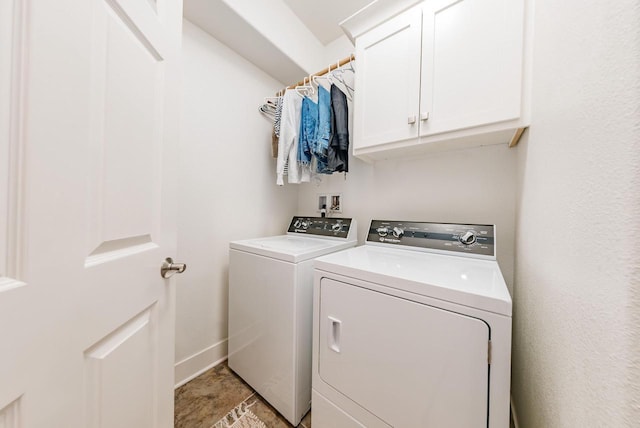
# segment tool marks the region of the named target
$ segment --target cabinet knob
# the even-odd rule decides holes
[[[414,114],[413,116],[409,116],[408,119],[407,123],[410,124],[415,124],[416,122],[416,117]]]
[[[422,112],[420,115],[420,119],[421,121],[425,121],[429,119],[429,112]]]

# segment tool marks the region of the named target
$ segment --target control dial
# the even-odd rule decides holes
[[[398,227],[394,227],[392,231],[393,236],[396,238],[401,238],[404,234],[404,230]]]
[[[381,226],[383,227],[378,227],[376,230],[379,236],[381,237],[385,237],[389,232],[388,228],[385,226]]]
[[[340,223],[336,223],[332,225],[332,230],[335,232],[340,232],[342,229],[342,224]]]
[[[296,221],[294,223],[294,228],[298,229],[300,228],[302,223],[300,219],[296,219]]]
[[[301,225],[303,229],[307,229],[310,226],[311,222],[312,221],[303,220],[305,221],[302,221]]]
[[[476,234],[474,231],[468,231],[463,234],[459,236],[459,242],[460,242],[465,245],[471,245],[475,243],[477,239]]]

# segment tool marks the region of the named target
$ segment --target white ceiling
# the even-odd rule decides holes
[[[344,34],[338,23],[348,17],[373,1],[371,0],[283,0],[287,5],[320,41],[325,45]]]

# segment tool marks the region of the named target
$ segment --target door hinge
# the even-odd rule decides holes
[[[490,339],[488,342],[488,364],[491,365],[492,359],[492,343]]]

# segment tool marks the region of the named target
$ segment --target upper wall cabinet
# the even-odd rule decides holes
[[[529,125],[525,9],[525,0],[430,0],[413,7],[376,26],[356,37],[357,74],[354,107],[354,155],[367,159],[401,156],[432,150],[445,150],[471,146],[508,143],[517,129]]]
[[[421,76],[421,56],[422,8],[418,6],[384,23],[356,39],[356,86],[354,106],[354,146],[358,149],[375,147],[385,143],[418,137],[419,126],[417,119],[420,100]]]

